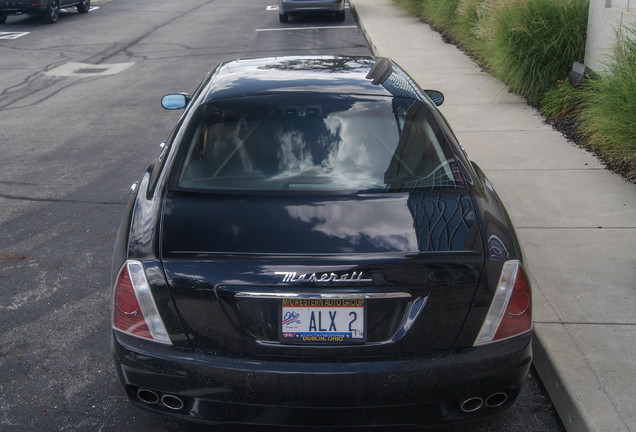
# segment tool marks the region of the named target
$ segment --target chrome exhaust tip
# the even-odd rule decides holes
[[[154,404],[158,403],[160,399],[158,394],[154,391],[147,389],[139,388],[137,392],[137,396],[139,400],[147,404]]]
[[[184,400],[179,397],[174,395],[166,394],[161,397],[161,403],[168,409],[177,411],[182,409],[185,405]]]
[[[507,401],[508,397],[507,393],[505,392],[498,392],[493,394],[492,394],[487,397],[485,403],[487,407],[492,407],[490,408],[498,407],[502,405]]]
[[[478,410],[483,406],[484,402],[482,398],[480,397],[472,397],[468,399],[467,399],[462,402],[461,401],[460,407],[463,412],[470,413],[474,412]]]

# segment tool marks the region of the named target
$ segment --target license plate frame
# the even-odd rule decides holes
[[[325,345],[362,344],[367,341],[367,325],[368,301],[363,298],[338,298],[305,297],[301,298],[282,298],[279,307],[279,339],[280,343]]]

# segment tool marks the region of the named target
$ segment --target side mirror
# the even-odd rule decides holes
[[[162,97],[161,102],[163,108],[169,110],[173,110],[182,109],[186,107],[190,100],[190,95],[183,93],[179,93],[175,94],[167,94]]]
[[[436,106],[440,106],[444,103],[445,98],[442,92],[434,90],[423,90],[426,94]]]

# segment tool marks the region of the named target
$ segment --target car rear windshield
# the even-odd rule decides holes
[[[446,138],[427,105],[417,100],[406,98],[317,95],[294,94],[233,99],[202,104],[193,115],[180,146],[182,152],[176,170],[178,188],[183,189],[213,191],[396,191],[437,188],[456,188],[464,185],[455,160],[448,157]]]

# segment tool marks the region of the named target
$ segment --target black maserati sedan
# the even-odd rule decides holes
[[[513,403],[527,375],[532,356],[531,288],[518,241],[504,207],[483,172],[468,158],[436,106],[444,102],[441,92],[422,90],[401,68],[385,57],[291,56],[237,60],[221,64],[208,74],[192,95],[182,93],[163,96],[164,109],[185,109],[157,159],[137,183],[117,236],[112,273],[112,350],[118,375],[129,400],[147,410],[203,423],[336,427],[380,425],[430,425],[469,420],[501,412]]]

